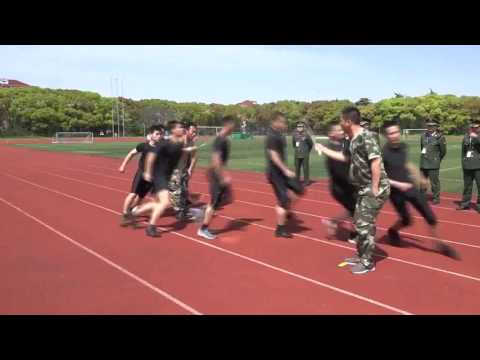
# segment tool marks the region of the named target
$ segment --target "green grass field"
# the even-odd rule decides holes
[[[19,144],[14,146],[25,147],[48,151],[71,152],[75,153],[119,158],[119,162],[136,144],[131,142],[100,142],[92,144]],[[244,140],[236,140],[232,141],[232,149],[229,167],[233,169],[263,172],[265,168],[265,161],[262,136],[254,139]],[[462,193],[463,189],[463,180],[461,166],[461,141],[462,137],[456,136],[449,136],[447,139],[447,157],[442,161],[441,176],[442,191]],[[326,173],[324,162],[324,157],[320,157],[312,150],[310,169],[313,178],[326,178]],[[410,158],[414,163],[418,164],[420,154],[419,137],[412,137],[407,140],[409,147]],[[210,146],[206,146],[200,149],[199,165],[204,166],[208,163]],[[293,151],[290,138],[288,138],[288,161],[289,165],[293,170]]]

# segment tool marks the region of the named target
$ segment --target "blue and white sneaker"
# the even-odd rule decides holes
[[[211,233],[208,229],[203,229],[203,231],[200,227],[197,232],[197,235],[207,239],[208,240],[213,240],[217,237]]]
[[[375,265],[376,264],[372,263],[367,266],[361,262],[351,268],[351,272],[354,274],[364,274],[366,273],[375,271]]]

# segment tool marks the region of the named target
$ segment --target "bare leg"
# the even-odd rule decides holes
[[[133,204],[136,204],[138,201],[138,196],[134,193],[129,193],[125,199],[124,201],[123,208],[123,214],[127,214],[128,210],[136,205]]]
[[[277,224],[280,226],[284,226],[285,224],[288,212],[287,210],[277,205],[275,208],[277,216]]]
[[[164,212],[167,209],[170,204],[169,195],[168,190],[161,190],[157,195],[157,202],[153,203],[154,205],[152,211],[152,212],[149,223],[151,225],[155,225],[155,224],[158,219]]]
[[[212,204],[209,203],[206,208],[204,218],[202,225],[202,227],[208,227],[213,217],[215,211],[212,205]]]

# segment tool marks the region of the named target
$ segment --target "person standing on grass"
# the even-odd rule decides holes
[[[480,214],[480,140],[479,136],[480,132],[480,122],[476,121],[471,123],[468,133],[464,137],[462,143],[462,163],[464,183],[464,188],[462,201],[457,209],[460,210],[465,210],[469,209],[472,196],[472,192],[473,182],[476,181],[477,189],[477,203],[474,209]]]
[[[385,165],[385,169],[392,187],[390,195],[390,199],[394,207],[400,218],[393,226],[388,229],[388,235],[391,243],[397,246],[400,242],[399,231],[403,228],[409,226],[412,222],[412,218],[406,205],[409,203],[418,211],[430,226],[431,237],[438,239],[437,232],[437,219],[426,199],[425,195],[420,192],[414,182],[426,181],[416,169],[414,165],[408,162],[407,148],[406,144],[401,141],[401,129],[397,121],[391,121],[385,123],[383,127],[387,142],[383,149],[383,160]],[[443,254],[450,257],[458,258],[457,252],[442,241],[436,240],[433,245],[434,249]]]
[[[346,137],[344,132],[340,125],[336,124],[331,126],[329,133],[329,140],[327,146],[330,150],[343,153],[347,161],[340,161],[326,156],[326,166],[329,176],[329,180],[330,193],[335,200],[345,208],[346,212],[332,219],[322,221],[327,227],[327,233],[329,237],[335,236],[336,231],[339,223],[349,218],[353,218],[354,214],[357,197],[357,190],[352,184],[349,178],[349,163],[350,159],[349,148],[349,141]],[[355,231],[350,233],[349,242],[354,243],[357,235]]]
[[[296,128],[292,135],[292,144],[294,149],[295,167],[296,177],[299,182],[300,178],[301,169],[303,168],[303,184],[306,186],[310,185],[309,172],[309,156],[311,151],[313,147],[313,141],[309,134],[306,133],[305,128],[305,123],[300,121],[296,124]]]
[[[168,183],[171,178],[173,171],[181,157],[183,152],[192,152],[196,150],[196,147],[185,147],[184,128],[183,122],[175,121],[171,121],[167,124],[171,134],[168,140],[160,140],[154,150],[148,153],[145,164],[145,170],[143,176],[144,180],[152,183],[152,192],[154,195],[154,201],[140,206],[133,210],[128,218],[129,223],[134,223],[136,217],[148,212],[151,212],[149,223],[146,229],[146,236],[155,237],[159,236],[156,226],[156,222],[158,219],[170,205]]]
[[[230,155],[230,142],[228,138],[234,130],[235,124],[233,117],[226,116],[222,120],[222,128],[214,141],[210,165],[207,171],[207,177],[210,189],[210,199],[205,211],[201,227],[197,230],[197,235],[212,241],[216,236],[209,231],[209,226],[215,211],[221,206],[227,205],[232,202],[231,177],[224,171]]]
[[[271,121],[271,126],[267,134],[265,141],[265,153],[267,161],[266,177],[269,183],[271,184],[278,203],[276,207],[277,219],[277,226],[275,232],[276,237],[292,238],[292,235],[286,230],[286,222],[291,206],[291,200],[287,193],[289,189],[297,195],[302,195],[305,189],[295,176],[295,173],[290,170],[285,163],[286,161],[286,139],[282,132],[288,128],[286,117],[281,112],[276,112]]]
[[[375,262],[373,256],[375,247],[376,219],[380,211],[390,194],[390,185],[384,167],[379,146],[373,134],[360,126],[361,118],[360,111],[356,107],[348,106],[342,112],[340,118],[340,125],[350,138],[350,163],[349,174],[353,185],[357,188],[358,192],[354,216],[354,224],[357,235],[356,241],[357,249],[356,256],[345,259],[345,263],[353,265],[351,272],[355,274],[364,274],[375,270]],[[316,144],[316,149],[328,156],[340,161],[348,161],[344,153],[331,150],[320,144]]]
[[[170,201],[173,207],[177,213],[176,217],[180,220],[185,220],[188,216],[189,197],[188,186],[189,181],[192,175],[198,159],[197,151],[183,154],[175,170],[169,183]],[[197,136],[197,125],[193,122],[187,124],[186,128],[185,143],[186,148],[195,146],[195,140]]]
[[[439,177],[439,171],[441,163],[447,152],[446,144],[446,140],[442,133],[438,129],[438,123],[432,121],[427,123],[427,130],[421,137],[421,147],[420,168],[424,177],[430,180],[431,187],[433,196],[432,203],[435,204],[440,204],[440,193],[441,189]],[[424,185],[421,190],[424,194],[428,190]]]
[[[138,168],[133,180],[130,193],[127,196],[124,201],[122,214],[120,224],[122,226],[127,226],[129,223],[129,214],[131,213],[131,209],[138,205],[150,191],[152,187],[152,184],[144,180],[143,177],[145,161],[147,154],[155,149],[156,144],[160,141],[164,131],[163,126],[159,125],[154,125],[149,128],[146,142],[139,143],[138,145],[127,154],[119,168],[119,172],[123,173],[125,172],[125,168],[131,159],[138,154],[141,154],[138,164]]]

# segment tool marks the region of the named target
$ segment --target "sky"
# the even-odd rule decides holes
[[[356,101],[363,96],[375,101],[391,97],[395,92],[410,96],[424,95],[431,89],[437,93],[476,96],[480,95],[479,67],[480,61],[480,46],[377,46],[366,45],[354,46],[239,46],[235,45],[127,46],[92,45],[52,46],[11,46],[1,45],[0,50],[0,78],[14,79],[36,86],[57,89],[74,89],[97,92],[103,96],[121,95],[133,99],[166,99],[181,102],[194,102],[234,104],[248,99],[263,103],[285,100],[307,101],[341,99]],[[111,79],[118,79],[118,88],[111,86],[117,82]]]

